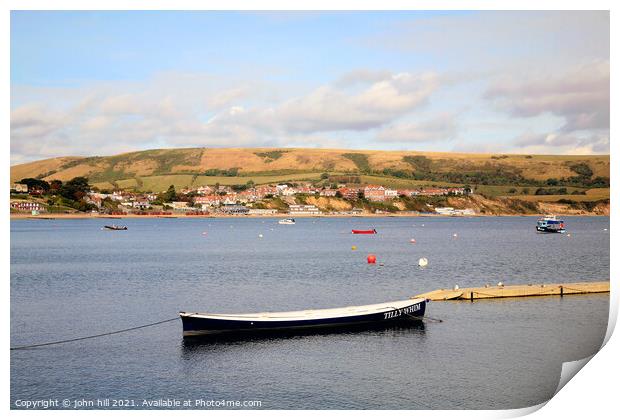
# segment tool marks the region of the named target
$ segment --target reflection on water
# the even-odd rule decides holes
[[[336,335],[346,336],[350,335],[360,339],[375,337],[387,338],[391,337],[395,338],[409,334],[414,334],[419,337],[423,335],[425,330],[424,322],[419,320],[399,320],[386,324],[355,325],[316,329],[303,329],[284,331],[273,331],[236,333],[199,336],[193,336],[183,337],[183,351],[194,351],[205,347],[214,348],[214,345],[221,345],[251,343],[277,343],[284,340],[288,341],[298,339],[302,339],[310,337],[317,339],[328,339]]]

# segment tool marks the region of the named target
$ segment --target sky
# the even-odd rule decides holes
[[[154,148],[193,147],[317,147],[321,148],[551,154],[609,154],[610,113],[609,13],[605,11],[507,11],[293,12],[125,11],[120,12],[11,11],[11,164],[61,156],[100,156]]]

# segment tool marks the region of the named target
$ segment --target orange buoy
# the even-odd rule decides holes
[[[376,256],[374,254],[370,254],[367,256],[367,260],[368,264],[375,264],[376,262]]]
[[[416,243],[416,241],[413,237],[411,240],[410,238],[410,243]]]

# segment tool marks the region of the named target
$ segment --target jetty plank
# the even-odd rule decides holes
[[[501,286],[490,286],[453,289],[441,289],[417,295],[411,298],[425,298],[434,301],[467,299],[465,300],[496,298],[541,296],[552,295],[585,294],[586,293],[604,293],[610,291],[610,281],[602,281],[600,282],[560,283],[548,284],[507,285]]]

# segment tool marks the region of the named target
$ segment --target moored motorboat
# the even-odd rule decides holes
[[[377,233],[376,229],[368,230],[359,230],[353,229],[352,232],[354,234],[377,234]]]
[[[288,218],[287,219],[283,219],[278,221],[279,224],[286,225],[294,225],[296,223],[295,220],[296,219]]]
[[[422,298],[368,305],[345,307],[341,308],[279,312],[250,313],[242,314],[221,314],[190,312],[179,312],[183,325],[183,336],[187,337],[196,336],[206,336],[222,334],[252,335],[258,333],[315,329],[336,329],[340,327],[381,325],[399,321],[410,320],[421,321],[424,315],[427,300]]]
[[[536,227],[537,232],[542,233],[566,233],[564,222],[563,220],[559,220],[556,215],[546,215],[538,220]]]
[[[103,227],[109,230],[127,230],[127,226],[110,225],[106,225]]]

